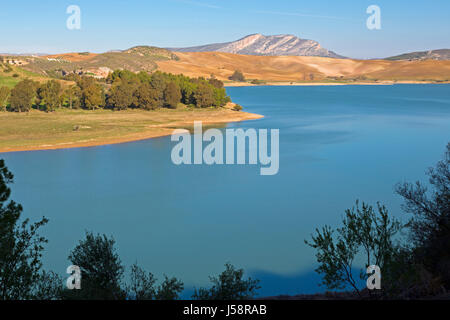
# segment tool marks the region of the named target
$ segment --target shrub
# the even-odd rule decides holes
[[[209,289],[204,288],[196,289],[192,298],[195,300],[246,300],[254,298],[260,288],[259,285],[259,280],[254,280],[250,278],[246,280],[243,279],[244,271],[243,269],[235,269],[235,267],[230,264],[225,264],[226,269],[218,277],[210,277],[210,281],[212,282],[213,286]]]
[[[366,266],[375,265],[379,266],[382,271],[385,271],[384,267],[390,263],[395,255],[396,249],[393,244],[393,237],[400,231],[401,227],[400,223],[395,219],[390,217],[386,208],[378,203],[376,211],[372,206],[363,203],[361,208],[357,200],[356,207],[346,210],[341,227],[335,230],[328,226],[323,227],[322,230],[316,229],[316,235],[312,237],[312,242],[305,241],[306,244],[317,250],[316,256],[319,265],[315,272],[323,275],[323,283],[329,289],[344,289],[350,285],[360,297],[361,294],[357,279],[354,274],[353,263],[358,256],[364,257]],[[360,271],[360,280],[367,280],[367,276],[365,269]]]
[[[229,77],[229,80],[241,82],[246,82],[245,77],[241,71],[237,70],[233,73],[233,75]]]
[[[241,105],[237,104],[233,107],[234,112],[235,111],[239,111],[243,110],[243,107]]]

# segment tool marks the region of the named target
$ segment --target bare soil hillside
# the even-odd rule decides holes
[[[256,79],[268,81],[287,81],[348,80],[353,79],[415,81],[450,81],[450,61],[438,61],[434,60],[414,61],[361,60],[324,58],[320,57],[278,56],[255,56],[213,52],[175,52],[180,60],[161,61],[157,62],[159,70],[167,72],[195,77],[201,76],[208,77],[213,74],[220,80],[226,80],[237,70],[242,71],[247,79]]]

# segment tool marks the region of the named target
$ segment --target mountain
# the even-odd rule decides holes
[[[450,60],[450,49],[441,49],[437,50],[434,50],[418,52],[407,53],[400,55],[387,58],[384,60],[440,60]]]
[[[293,35],[277,35],[267,36],[260,34],[253,34],[232,42],[211,44],[202,46],[183,48],[172,48],[168,50],[179,52],[219,52],[240,54],[249,55],[278,56],[314,56],[334,58],[345,58],[337,54],[324,48],[322,48],[318,42],[311,40],[301,39]]]

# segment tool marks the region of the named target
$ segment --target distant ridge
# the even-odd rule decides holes
[[[339,55],[334,52],[321,47],[319,43],[313,40],[302,39],[296,36],[287,34],[283,35],[277,35],[267,36],[260,34],[252,34],[233,42],[219,43],[183,48],[169,48],[169,50],[180,52],[219,52],[239,54],[250,55],[277,56],[313,56],[335,58],[346,58]]]
[[[438,49],[440,50],[435,50],[416,52],[402,54],[400,55],[387,58],[384,60],[450,60],[450,49]]]

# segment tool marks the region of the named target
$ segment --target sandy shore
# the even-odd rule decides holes
[[[144,130],[139,132],[128,134],[121,136],[108,137],[96,136],[95,138],[72,141],[66,141],[55,143],[42,143],[23,146],[0,146],[0,153],[45,150],[49,150],[75,148],[88,147],[126,143],[129,142],[143,140],[171,135],[175,129],[191,128],[195,121],[202,121],[203,125],[213,126],[216,125],[223,125],[227,123],[237,122],[260,119],[265,116],[244,112],[238,112],[227,109],[216,113],[202,113],[197,115],[196,113],[183,117],[186,119],[164,122],[165,123],[147,125]]]

